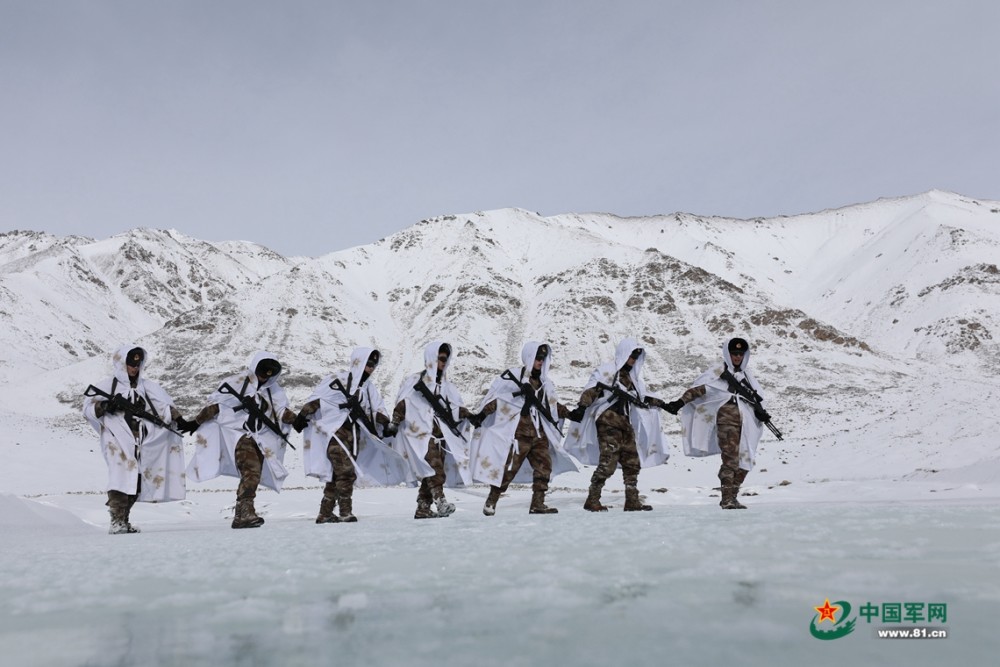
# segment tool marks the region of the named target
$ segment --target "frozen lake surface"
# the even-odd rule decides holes
[[[529,490],[516,490],[502,500],[495,518],[481,516],[483,488],[449,494],[461,509],[446,519],[414,521],[412,489],[369,489],[355,493],[359,524],[315,525],[316,488],[260,497],[268,523],[257,530],[231,531],[226,520],[233,493],[192,493],[183,504],[138,507],[134,513],[141,535],[108,537],[101,495],[61,495],[29,500],[2,495],[4,547],[0,556],[0,654],[5,665],[713,665],[896,664],[903,665],[991,665],[1000,646],[994,622],[1000,603],[1000,516],[996,502],[760,502],[745,511],[722,511],[709,500],[694,504],[669,504],[660,496],[654,512],[622,513],[619,507],[605,515],[583,512],[581,492],[563,491],[551,495],[560,515],[528,516]],[[913,602],[947,604],[947,622],[917,624],[949,630],[947,640],[879,640],[873,631],[883,624],[859,618],[854,633],[832,642],[812,638],[809,623],[826,598],[854,605]]]

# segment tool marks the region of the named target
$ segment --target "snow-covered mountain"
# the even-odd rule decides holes
[[[495,373],[516,362],[524,339],[546,339],[554,345],[553,374],[571,404],[594,366],[610,357],[621,336],[637,336],[649,350],[646,380],[651,390],[672,399],[717,356],[723,340],[737,333],[755,343],[754,368],[771,395],[768,407],[789,438],[769,450],[801,476],[827,477],[831,456],[862,477],[891,477],[998,460],[998,418],[969,406],[999,398],[1000,313],[1000,204],[938,191],[794,217],[736,220],[683,214],[626,219],[604,214],[541,216],[517,208],[428,219],[374,244],[311,258],[285,258],[250,242],[207,243],[171,231],[137,230],[102,241],[29,232],[0,234],[1,379],[21,390],[3,396],[0,413],[52,420],[53,426],[81,433],[77,411],[82,388],[107,373],[109,351],[134,340],[151,350],[150,374],[163,382],[185,410],[195,410],[221,377],[241,367],[255,349],[276,351],[288,369],[286,383],[294,403],[302,400],[321,375],[346,363],[352,346],[374,344],[385,354],[376,378],[391,401],[403,376],[420,368],[423,344],[437,338],[450,340],[458,350],[452,373],[468,402],[478,402]],[[663,415],[676,436],[676,421]]]

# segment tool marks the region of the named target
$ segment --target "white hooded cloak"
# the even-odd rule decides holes
[[[458,422],[462,399],[456,387],[447,380],[447,368],[455,354],[454,347],[443,372],[440,385],[437,380],[438,351],[445,341],[431,341],[424,349],[424,371],[410,375],[402,382],[396,403],[404,400],[406,413],[393,442],[393,447],[409,464],[416,479],[434,476],[434,470],[425,460],[437,418],[430,403],[414,388],[417,382],[423,382],[432,394],[437,394],[450,406],[453,419]],[[457,436],[444,424],[438,425],[445,441],[445,454],[444,459],[446,475],[445,486],[452,487],[465,485],[471,482],[469,467],[469,448],[470,426],[466,420],[458,425],[466,440]]]
[[[107,399],[100,396],[84,398],[83,414],[100,437],[102,452],[108,467],[108,489],[135,496],[140,474],[142,479],[138,502],[164,502],[184,499],[186,490],[182,436],[143,420],[139,420],[140,430],[138,441],[133,435],[122,412],[96,417],[96,404]],[[135,388],[131,387],[125,363],[127,353],[136,346],[120,347],[112,359],[113,375],[93,386],[111,395],[119,394],[131,401],[138,395],[145,399],[147,411],[156,415],[168,424],[172,421],[171,408],[174,402],[158,383],[142,377],[149,355],[141,348],[143,357]],[[136,444],[139,448],[139,457],[135,456]]]
[[[686,404],[679,413],[682,429],[682,439],[685,456],[702,457],[721,453],[718,444],[716,417],[719,408],[733,398],[734,394],[729,391],[728,383],[720,377],[725,368],[734,369],[727,341],[722,345],[722,359],[698,377],[690,387],[706,385],[706,394]],[[762,433],[762,423],[756,419],[752,405],[736,394],[741,418],[741,430],[739,454],[739,468],[749,471],[754,467],[757,446]],[[760,386],[749,369],[751,350],[747,349],[739,372],[732,372],[737,380],[745,378],[759,395],[763,396]]]
[[[261,423],[256,430],[249,430],[247,423],[248,417],[238,397],[221,391],[222,385],[228,383],[234,390],[252,398],[259,404],[261,397],[268,401],[268,416],[287,435],[290,427],[281,421],[281,415],[288,406],[288,399],[278,380],[284,369],[259,386],[255,370],[263,359],[277,360],[277,356],[265,351],[258,351],[249,359],[247,371],[226,378],[209,398],[209,404],[219,404],[219,412],[217,417],[202,424],[195,434],[196,444],[195,454],[189,463],[187,474],[195,482],[204,482],[219,476],[241,477],[234,461],[236,444],[243,435],[251,435],[264,457],[261,475],[261,485],[279,492],[288,473],[283,463],[287,446],[284,440]]]
[[[526,398],[514,394],[519,392],[518,385],[499,376],[492,384],[485,398],[478,407],[479,412],[492,401],[497,400],[496,411],[489,415],[473,436],[470,448],[470,462],[471,474],[474,481],[498,486],[502,483],[505,465],[512,449],[517,446],[515,435]],[[557,402],[557,391],[548,374],[552,357],[552,346],[547,343],[529,340],[522,348],[522,366],[507,370],[523,384],[528,383],[538,349],[543,345],[547,345],[550,351],[543,363],[540,376],[545,402],[550,416],[558,421]],[[552,463],[552,477],[565,472],[575,472],[579,469],[562,447],[562,436],[553,424],[539,415],[536,408],[530,408],[530,416],[534,425],[548,439],[550,456]],[[513,483],[531,483],[534,474],[529,465],[522,465],[512,480]]]
[[[665,463],[669,457],[661,428],[659,408],[643,408],[631,404],[629,419],[634,432],[641,465],[644,469]],[[566,438],[565,450],[585,464],[595,465],[599,463],[600,452],[596,421],[612,404],[613,395],[605,394],[594,401],[587,409],[581,422],[572,424]],[[599,382],[611,386],[615,386],[637,397],[638,401],[646,401],[646,389],[641,375],[646,355],[644,349],[628,374],[634,386],[630,392],[618,382],[618,373],[629,358],[633,350],[642,346],[633,338],[625,338],[617,346],[614,361],[604,363],[593,371],[583,391],[595,387]]]
[[[327,482],[332,481],[333,469],[327,454],[328,443],[332,439],[350,455],[358,474],[355,485],[393,485],[413,482],[414,478],[406,461],[395,451],[361,425],[354,425],[354,452],[335,435],[350,416],[350,409],[346,407],[347,397],[333,385],[335,378],[352,395],[360,391],[359,400],[368,417],[377,428],[376,414],[386,414],[386,407],[377,386],[368,377],[359,390],[358,386],[368,359],[375,348],[359,347],[353,350],[349,370],[325,377],[316,387],[305,403],[319,400],[320,404],[304,433],[303,460],[306,475]]]

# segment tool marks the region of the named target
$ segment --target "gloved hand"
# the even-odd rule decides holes
[[[242,407],[242,408],[249,411],[258,407],[257,403],[250,395],[246,395],[239,397]]]
[[[486,416],[481,413],[471,413],[467,416],[467,420],[476,428],[479,428],[482,424],[486,417]]]
[[[754,414],[757,420],[761,422],[768,422],[771,420],[770,416],[767,412],[762,406],[758,405],[754,407]]]
[[[398,430],[398,423],[392,422],[383,426],[383,437],[393,437],[397,434]]]
[[[301,433],[308,425],[308,420],[304,415],[300,414],[295,417],[295,418],[292,424],[296,432]]]
[[[196,421],[188,420],[180,416],[176,421],[177,428],[181,433],[191,434],[195,433],[199,427],[199,425]]]
[[[586,406],[579,405],[567,414],[567,419],[574,422],[581,422],[584,416],[586,410]]]
[[[663,406],[666,411],[673,415],[677,415],[684,404],[683,400],[678,399],[667,403]]]
[[[146,403],[145,399],[141,396],[137,395],[133,403],[134,407],[139,410],[146,410]]]
[[[105,414],[114,414],[123,409],[127,402],[125,398],[119,394],[115,394],[111,399],[105,402]]]

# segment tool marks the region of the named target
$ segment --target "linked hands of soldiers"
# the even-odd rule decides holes
[[[581,422],[583,418],[584,414],[586,410],[585,406],[579,405],[567,414],[567,419],[574,422]]]
[[[679,399],[666,403],[663,408],[668,412],[673,415],[677,415],[680,410],[684,406],[684,402]]]
[[[175,420],[179,431],[183,433],[192,434],[196,432],[200,425],[195,420],[187,420],[182,417]]]
[[[398,424],[394,422],[383,425],[383,437],[393,437],[397,434],[398,430]]]
[[[308,424],[308,420],[305,416],[300,414],[295,419],[293,423],[293,427],[296,432],[300,433],[306,428]]]

